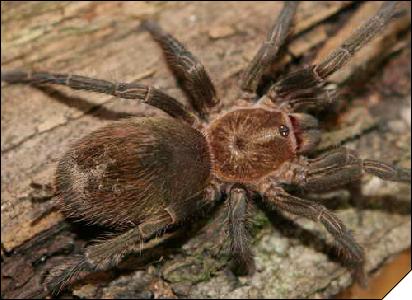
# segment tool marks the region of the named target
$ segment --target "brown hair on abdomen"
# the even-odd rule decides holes
[[[163,213],[171,201],[176,202],[183,201],[201,192],[209,184],[211,164],[209,153],[205,138],[201,133],[185,124],[170,118],[151,118],[135,118],[115,123],[97,130],[77,141],[63,157],[57,168],[56,177],[56,186],[62,208],[66,215],[85,220],[93,223],[121,228],[125,228],[138,225],[144,221],[150,216]]]

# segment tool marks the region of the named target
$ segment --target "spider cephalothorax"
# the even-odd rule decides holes
[[[236,182],[255,182],[275,171],[285,162],[295,157],[297,153],[311,150],[319,140],[319,136],[316,119],[306,114],[289,114],[276,109],[260,105],[255,107],[243,108],[238,108],[223,114],[211,123],[207,130],[207,135],[211,153],[213,158],[215,175],[224,180]]]
[[[357,279],[363,280],[364,253],[345,226],[334,214],[318,203],[302,199],[286,191],[285,185],[299,186],[302,191],[325,191],[358,179],[366,172],[390,181],[410,182],[410,169],[397,168],[378,161],[358,158],[357,154],[342,147],[310,158],[305,155],[315,148],[320,138],[317,119],[305,112],[310,107],[321,107],[330,103],[330,96],[325,87],[325,79],[343,66],[351,56],[385,27],[395,13],[396,2],[385,2],[376,15],[371,18],[338,48],[317,65],[305,67],[282,77],[268,89],[266,94],[257,96],[257,88],[265,70],[273,63],[280,46],[284,42],[297,8],[297,2],[286,2],[267,38],[244,74],[241,83],[242,95],[240,100],[243,104],[221,113],[209,121],[208,108],[216,106],[219,102],[214,86],[202,64],[172,36],[150,21],[143,22],[142,27],[148,31],[160,45],[172,71],[179,80],[191,103],[192,111],[173,98],[155,88],[137,83],[116,83],[75,75],[55,74],[43,72],[2,71],[2,80],[9,83],[58,84],[73,88],[109,94],[122,98],[135,99],[163,110],[169,117],[133,118],[115,123],[93,132],[76,142],[62,157],[56,172],[56,190],[63,210],[71,216],[118,229],[119,233],[100,243],[88,247],[85,253],[52,273],[48,280],[52,288],[60,289],[79,271],[103,270],[115,265],[128,253],[138,251],[155,236],[161,235],[168,229],[183,225],[200,210],[217,204],[222,198],[227,200],[229,235],[232,255],[237,263],[252,267],[252,257],[247,238],[248,203],[257,195],[269,206],[322,223],[335,238],[344,258],[352,268]]]

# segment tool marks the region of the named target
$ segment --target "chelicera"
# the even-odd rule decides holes
[[[383,29],[390,21],[396,10],[397,2],[385,2],[376,14],[319,64],[303,68],[282,77],[261,96],[257,95],[257,88],[267,67],[274,62],[277,52],[285,40],[298,6],[297,2],[286,2],[263,44],[242,77],[239,104],[211,119],[208,112],[220,102],[214,86],[202,64],[182,44],[152,21],[144,21],[141,26],[148,31],[160,46],[171,69],[188,96],[192,108],[186,107],[158,89],[138,83],[117,83],[76,75],[54,74],[46,72],[2,71],[2,80],[9,83],[48,84],[66,85],[72,88],[109,94],[122,98],[138,100],[163,110],[170,117],[146,117],[123,120],[97,130],[77,141],[63,156],[56,170],[56,189],[63,211],[69,215],[89,222],[112,227],[121,233],[87,248],[84,255],[77,258],[75,263],[63,266],[52,275],[50,281],[52,287],[60,289],[78,272],[84,270],[104,270],[116,265],[126,254],[139,251],[143,244],[172,227],[183,225],[199,211],[215,205],[223,199],[229,204],[229,235],[232,255],[237,263],[253,269],[252,253],[248,243],[247,223],[248,205],[257,194],[268,206],[322,223],[337,242],[345,260],[350,264],[357,280],[364,280],[364,252],[337,216],[318,203],[300,198],[285,188],[289,185],[316,192],[326,191],[359,179],[365,171],[388,181],[410,182],[410,169],[397,168],[379,161],[359,158],[356,153],[342,147],[309,158],[321,138],[317,119],[308,113],[309,108],[327,106],[331,100],[324,81],[349,61],[351,56]]]

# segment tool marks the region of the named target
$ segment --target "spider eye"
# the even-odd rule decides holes
[[[282,137],[287,137],[289,135],[289,131],[290,131],[288,127],[284,125],[280,125],[279,128],[279,132]]]

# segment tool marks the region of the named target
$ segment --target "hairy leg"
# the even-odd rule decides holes
[[[324,206],[314,202],[298,198],[289,194],[279,187],[271,186],[262,193],[262,197],[266,204],[278,210],[283,211],[299,216],[305,217],[319,223],[323,224],[327,230],[335,239],[341,255],[343,256],[345,264],[352,269],[352,274],[357,281],[363,285],[366,285],[366,279],[364,269],[364,263],[365,261],[363,248],[358,244],[342,222],[337,216],[328,210]]]
[[[87,248],[85,254],[77,256],[68,263],[54,269],[46,279],[45,283],[47,288],[55,294],[60,293],[66,286],[70,284],[72,279],[78,279],[79,273],[84,272],[88,273],[102,270],[106,270],[117,265],[125,255],[135,252],[140,252],[145,248],[145,244],[149,243],[153,247],[165,239],[156,240],[156,244],[147,241],[156,235],[164,232],[169,226],[173,225],[173,221],[170,215],[165,211],[164,215],[155,217],[134,228],[130,229],[125,232],[107,239],[102,240],[98,243]]]
[[[364,46],[374,37],[386,27],[389,22],[390,22],[396,11],[397,1],[385,1],[377,12],[375,16],[372,17],[352,34],[346,41],[344,41],[340,47],[334,51],[316,67],[316,72],[320,78],[325,79],[344,66],[356,52]]]
[[[321,108],[335,101],[336,95],[336,86],[332,85],[325,88],[325,80],[317,75],[315,68],[317,66],[308,66],[291,73],[282,78],[274,85],[268,91],[267,95],[271,101],[278,104],[279,106],[284,107],[291,111],[305,111],[311,109]]]
[[[78,276],[80,272],[90,272],[106,270],[117,265],[126,255],[152,248],[164,241],[175,233],[164,233],[169,227],[178,225],[187,218],[196,214],[198,210],[213,206],[221,197],[221,190],[223,187],[219,184],[212,182],[205,190],[204,194],[202,199],[198,199],[198,205],[186,204],[186,210],[178,210],[172,205],[165,209],[163,214],[154,216],[140,224],[140,225],[125,232],[102,240],[98,243],[87,248],[84,255],[79,255],[75,257],[69,262],[53,270],[45,282],[47,289],[57,294],[70,284],[72,279]],[[196,199],[191,198],[192,202]]]
[[[325,153],[316,158],[307,160],[307,164],[304,168],[304,173],[296,177],[296,184],[307,190],[314,191],[324,191],[332,189],[360,179],[363,173],[368,173],[387,181],[404,182],[411,182],[411,170],[404,168],[398,168],[379,161],[367,159],[360,159],[355,152],[342,147]]]
[[[199,60],[176,39],[170,34],[162,30],[159,25],[151,21],[144,21],[141,26],[151,34],[155,41],[159,44],[163,51],[166,59],[170,68],[181,83],[182,87],[188,96],[194,109],[202,116],[206,113],[206,107],[213,107],[219,103],[214,86],[204,67]]]
[[[271,87],[268,92],[268,96],[273,102],[290,106],[290,110],[297,110],[306,109],[307,106],[312,107],[327,105],[334,98],[324,94],[317,96],[328,77],[343,67],[355,53],[368,43],[374,37],[385,28],[395,14],[397,3],[396,1],[385,1],[376,14],[368,20],[335,50],[318,65],[309,66],[287,75]],[[308,95],[307,89],[313,89],[312,95]]]
[[[237,271],[242,274],[247,273],[252,273],[254,269],[253,255],[249,246],[248,219],[248,195],[246,190],[239,186],[233,186],[229,192],[228,205],[228,214],[229,236],[231,244],[231,255]]]
[[[268,34],[264,42],[246,70],[241,81],[241,88],[244,93],[243,98],[256,99],[256,90],[262,75],[267,67],[273,63],[280,48],[284,42],[288,34],[298,5],[298,1],[286,1],[283,8],[274,24]]]
[[[136,83],[114,83],[104,80],[91,78],[77,75],[57,74],[43,72],[1,71],[1,78],[2,81],[14,84],[21,83],[35,85],[54,84],[67,86],[73,89],[80,90],[84,90],[112,95],[121,98],[137,100],[160,109],[167,113],[171,116],[191,124],[195,123],[196,119],[184,106],[175,99],[171,97],[159,90],[152,87]]]

